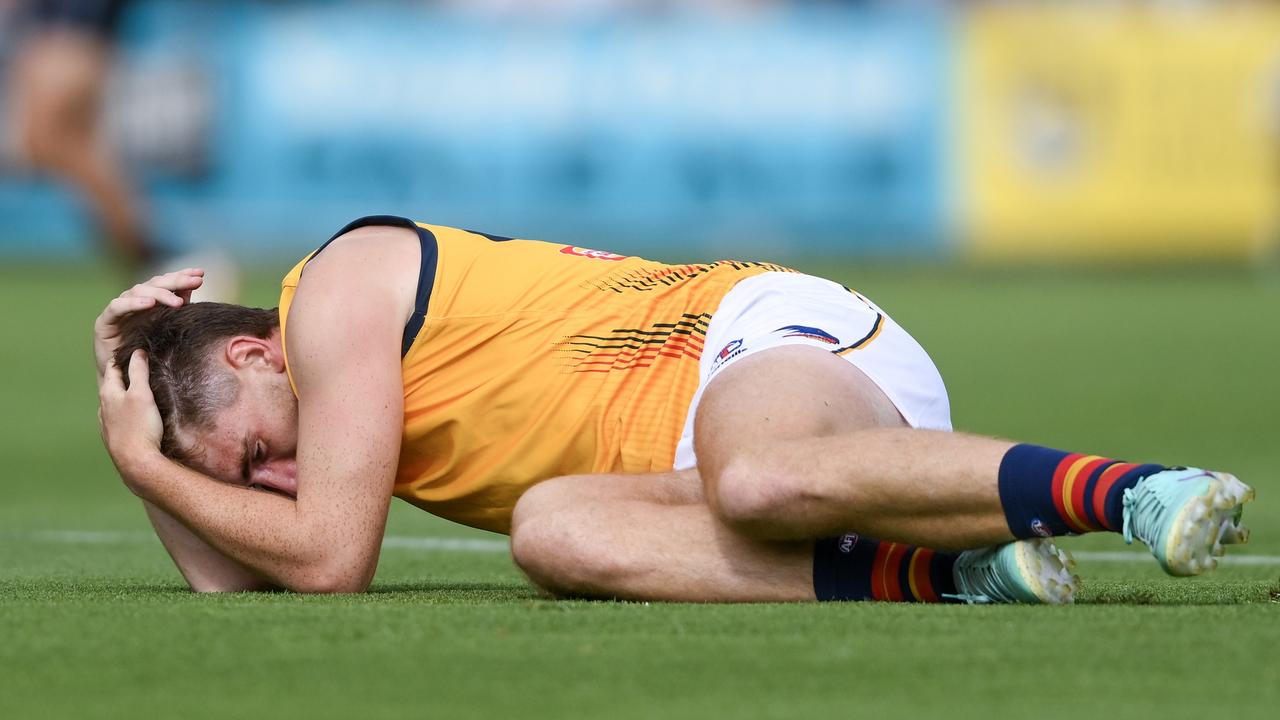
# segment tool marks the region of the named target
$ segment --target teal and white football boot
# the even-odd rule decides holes
[[[1240,522],[1244,503],[1254,499],[1255,491],[1231,474],[1191,468],[1172,468],[1147,477],[1125,492],[1123,499],[1123,535],[1128,544],[1136,538],[1146,544],[1168,574],[1176,576],[1193,576],[1214,569],[1224,552],[1224,545],[1248,542],[1248,530]]]
[[[1035,538],[964,552],[957,558],[953,571],[958,594],[945,596],[971,603],[1010,603],[1071,604],[1080,585],[1080,578],[1074,574],[1075,562],[1069,553],[1057,547],[1051,538]]]

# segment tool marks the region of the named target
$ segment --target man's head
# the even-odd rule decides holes
[[[121,323],[121,343],[113,358],[127,379],[129,359],[138,348],[147,353],[150,369],[150,384],[164,427],[160,450],[166,456],[227,483],[261,486],[291,495],[296,494],[297,405],[286,375],[277,311],[217,303],[195,303],[176,308],[161,306],[133,315]]]

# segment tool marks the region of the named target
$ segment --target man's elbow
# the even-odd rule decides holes
[[[307,594],[351,594],[364,592],[369,586],[370,582],[353,580],[346,578],[341,578],[319,577],[320,578],[307,578],[292,585],[289,589],[295,592]]]
[[[279,591],[279,587],[266,581],[260,580],[237,582],[233,582],[204,579],[190,579],[188,583],[192,591],[198,593],[260,592]]]
[[[311,568],[292,579],[286,586],[292,591],[309,594],[348,594],[365,592],[371,583],[373,572],[360,567],[354,567],[349,564],[328,563]]]

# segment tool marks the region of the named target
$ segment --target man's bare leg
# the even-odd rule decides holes
[[[701,602],[757,602],[812,601],[817,599],[814,582],[815,543],[812,538],[781,540],[751,537],[725,524],[708,506],[697,470],[647,475],[599,475],[563,477],[545,481],[526,492],[514,510],[511,545],[516,562],[536,584],[556,595]],[[915,589],[897,586],[897,572],[874,591],[867,589],[866,598],[937,600],[952,582],[949,569],[954,559],[928,550],[918,555]],[[841,420],[850,427],[869,429],[905,426],[901,417],[879,390],[872,385],[860,389],[856,401],[849,404]],[[864,553],[877,542],[867,537],[856,552]],[[939,579],[937,590],[928,576],[931,562]],[[871,567],[864,563],[865,579],[870,583]],[[899,553],[918,550],[896,545]],[[897,568],[903,559],[901,555],[892,560]]]
[[[822,541],[775,541],[754,539],[726,527],[704,503],[697,471],[658,474],[567,476],[546,481],[529,490],[516,505],[511,535],[514,560],[536,585],[555,596],[689,602],[782,602],[828,600],[880,600],[914,602],[960,601],[964,595],[958,580],[963,555],[886,542],[849,534]],[[1047,540],[1007,546],[1025,554],[1033,570],[1057,584],[1042,584],[1039,591],[1018,601],[1069,603],[1079,579],[1071,577],[1068,562]]]
[[[725,602],[814,601],[812,576],[812,541],[777,542],[756,540],[730,530],[714,516],[702,498],[701,483],[695,471],[646,475],[600,475],[563,477],[545,481],[527,492],[516,506],[511,534],[514,559],[536,585],[556,595],[665,601]]]
[[[695,447],[710,506],[719,518],[738,532],[760,539],[820,538],[852,530],[879,538],[937,548],[964,549],[1041,536],[1127,529],[1149,546],[1167,572],[1177,575],[1197,574],[1215,566],[1223,544],[1245,536],[1237,523],[1242,505],[1254,492],[1229,474],[1135,463],[970,435],[895,427],[867,421],[892,407],[871,380],[840,356],[808,346],[785,346],[750,355],[722,371],[706,389],[695,422]]]
[[[515,560],[537,584],[557,594],[683,601],[780,601],[826,599],[939,599],[944,592],[889,587],[899,577],[926,579],[928,572],[916,574],[916,559],[964,574],[953,558],[926,548],[974,549],[1015,540],[1004,510],[999,477],[1009,454],[1027,447],[992,438],[909,429],[879,388],[849,363],[824,351],[806,347],[781,347],[751,356],[724,371],[705,392],[694,429],[705,499],[689,487],[690,472],[645,476],[586,476],[552,479],[530,490],[516,507],[512,533]],[[1051,546],[1037,542],[1003,546],[1021,553],[1017,564],[1036,563],[1022,591],[1002,601],[1069,602],[1075,586],[1067,563]],[[836,537],[853,531],[865,538],[887,538],[873,558],[849,551]],[[1075,468],[1116,468],[1113,479],[1137,467],[1082,455]],[[867,575],[882,592],[866,591]]]
[[[823,536],[759,537],[726,522],[721,508],[709,506],[697,471],[648,475],[601,475],[561,477],[540,484],[527,491],[515,508],[512,531],[513,557],[534,583],[556,595],[653,600],[721,602],[815,601],[815,539]],[[841,412],[789,419],[769,397],[809,398],[818,390],[812,386],[822,378],[811,371],[778,385],[778,379],[747,375],[773,385],[770,392],[761,385],[745,394],[763,421],[754,433],[726,437],[732,447],[750,447],[753,442],[766,452],[779,437],[790,438],[808,431],[821,439],[841,430],[847,433],[905,430],[905,421],[880,390],[839,358],[835,359],[854,374],[852,385],[825,393],[818,404],[824,407],[838,406]],[[912,593],[885,582],[884,592],[865,592],[865,598],[910,599]],[[869,582],[873,570],[865,557],[859,570]],[[922,599],[940,600],[941,590],[921,592]],[[838,535],[850,530],[871,534],[850,525],[824,535]],[[939,564],[945,566],[953,560],[938,553]],[[902,568],[900,557],[893,567]]]
[[[716,602],[815,600],[813,573],[814,534],[779,537],[756,537],[724,522],[697,489],[698,471],[649,475],[602,475],[555,478],[530,489],[515,507],[511,542],[515,560],[537,585],[560,595]],[[888,399],[868,381],[829,401],[841,403],[838,426],[849,431],[905,427],[904,421]],[[773,442],[771,420],[787,423],[784,418],[766,411],[763,424],[750,435],[725,436],[726,444],[736,447],[764,441],[767,449]],[[739,428],[724,428],[731,434]]]
[[[710,503],[718,515],[738,531],[758,537],[785,539],[824,537],[852,530],[900,542],[961,549],[1012,541],[1000,504],[996,481],[1000,460],[1013,443],[965,434],[909,429],[882,391],[856,367],[829,352],[806,346],[786,346],[753,355],[724,370],[707,388],[697,413],[695,444]]]

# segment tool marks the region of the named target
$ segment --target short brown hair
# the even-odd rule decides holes
[[[150,373],[149,381],[164,427],[160,450],[167,457],[185,463],[189,461],[188,449],[180,447],[177,438],[178,430],[204,430],[212,427],[213,415],[235,401],[240,387],[233,376],[213,362],[213,347],[235,336],[248,335],[266,339],[279,325],[278,309],[262,309],[222,303],[198,302],[176,308],[161,306],[129,316],[121,322],[121,343],[115,352],[114,361],[128,381],[128,363],[134,352],[140,348],[147,353]]]

